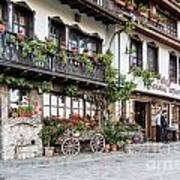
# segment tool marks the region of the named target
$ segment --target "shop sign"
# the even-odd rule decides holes
[[[177,87],[177,85],[171,82],[164,77],[160,78],[162,79],[159,79],[153,83],[151,89],[154,90],[159,91],[164,93],[168,93],[168,94],[170,93],[172,95],[176,95],[180,96],[180,87]]]

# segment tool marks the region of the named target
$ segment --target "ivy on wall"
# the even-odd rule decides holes
[[[47,92],[51,91],[53,86],[52,87],[52,83],[47,81],[39,82],[27,80],[24,78],[18,78],[11,76],[9,76],[2,74],[0,76],[0,82],[1,84],[5,84],[12,87],[19,87],[27,89],[37,89],[42,92]]]

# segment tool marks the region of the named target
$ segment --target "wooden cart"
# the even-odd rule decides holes
[[[70,130],[68,129],[64,134],[61,140],[61,150],[64,155],[69,156],[74,156],[78,155],[81,149],[81,143],[88,141],[90,146],[91,151],[95,153],[100,153],[104,151],[105,145],[105,140],[104,136],[100,133],[92,130],[81,133],[74,133]]]

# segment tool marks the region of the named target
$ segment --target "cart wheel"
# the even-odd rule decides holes
[[[61,148],[63,154],[67,156],[74,156],[78,155],[78,154],[80,151],[80,143],[78,139],[76,138],[66,138],[63,142]]]
[[[100,134],[96,134],[93,136],[92,137],[90,141],[90,147],[92,151],[92,152],[96,153],[101,152],[103,152],[105,148],[105,138]]]

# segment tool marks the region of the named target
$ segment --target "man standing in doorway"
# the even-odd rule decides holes
[[[167,129],[166,128],[168,127],[167,116],[167,111],[165,110],[163,110],[161,116],[161,129],[162,127],[161,134],[161,140],[162,142],[166,142],[167,138],[166,140]]]
[[[160,109],[157,113],[156,117],[155,115],[156,130],[156,142],[161,142],[162,129],[161,124],[161,113]]]

